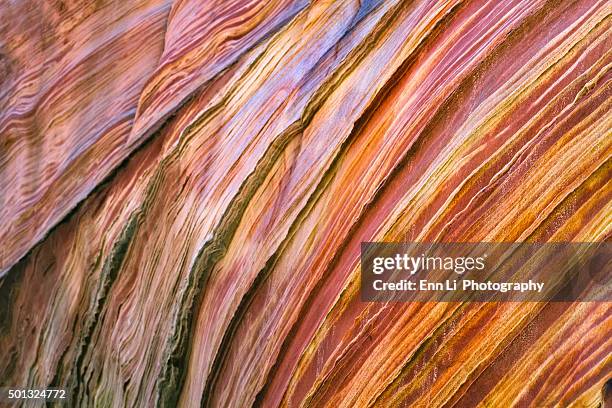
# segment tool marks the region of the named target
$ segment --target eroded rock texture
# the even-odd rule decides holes
[[[0,385],[68,388],[74,406],[384,406],[597,406],[612,369],[612,313],[609,303],[420,303],[398,304],[364,303],[359,300],[359,250],[361,241],[501,242],[506,241],[606,241],[611,236],[612,106],[612,6],[605,0],[412,1],[194,0],[6,1],[0,7]]]

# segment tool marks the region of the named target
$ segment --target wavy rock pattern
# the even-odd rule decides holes
[[[609,303],[419,303],[397,304],[364,303],[359,300],[359,250],[361,241],[606,241],[611,235],[612,106],[612,8],[607,0],[415,1],[244,1],[148,0],[77,2],[10,2],[0,5],[0,266],[0,384],[24,387],[66,386],[76,406],[495,406],[598,406],[612,369],[612,313]]]

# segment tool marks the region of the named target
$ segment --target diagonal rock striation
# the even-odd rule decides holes
[[[30,0],[0,4],[0,387],[66,389],[74,406],[336,406],[340,407],[401,406],[596,406],[603,401],[612,371],[612,310],[609,302],[375,303],[360,300],[360,243],[374,241],[461,242],[609,242],[611,231],[612,113],[612,9],[606,0],[543,0],[235,1],[155,0],[46,2],[38,8]]]

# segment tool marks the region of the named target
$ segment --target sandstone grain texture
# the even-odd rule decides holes
[[[28,388],[66,387],[75,406],[346,407],[599,406],[605,382],[612,376],[612,310],[609,303],[363,303],[359,295],[359,249],[362,241],[489,242],[609,241],[612,228],[612,8],[609,1],[314,0],[227,0],[21,1],[0,3],[0,385]]]

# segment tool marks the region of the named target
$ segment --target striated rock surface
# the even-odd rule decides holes
[[[335,407],[400,406],[598,406],[606,382],[612,375],[612,310],[609,303],[365,303],[359,297],[361,241],[488,242],[609,241],[612,228],[612,8],[609,2],[592,0],[560,1],[301,1],[63,1],[38,3],[29,0],[0,3],[0,385],[26,388],[65,387],[76,406],[331,406]]]
[[[171,7],[170,1],[155,0],[138,2],[108,1],[65,1],[47,2],[9,1],[0,7],[0,217],[0,276],[20,259],[121,163],[142,140],[135,135],[133,144],[129,138],[143,86],[158,64],[163,48],[166,20]]]

